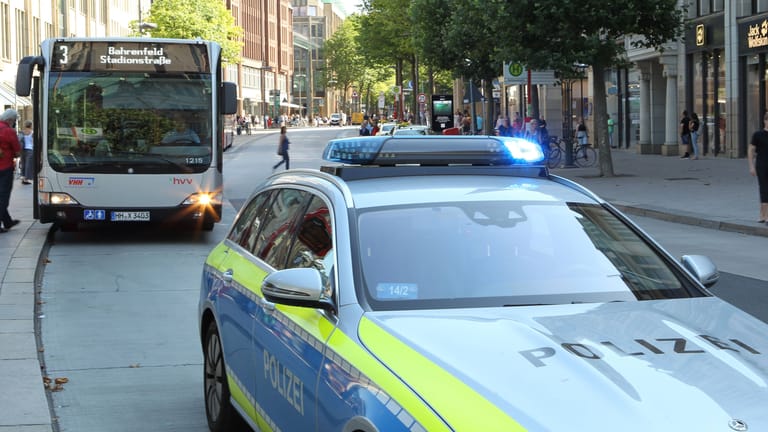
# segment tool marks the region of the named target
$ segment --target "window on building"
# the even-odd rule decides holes
[[[6,3],[0,3],[0,58],[6,60],[10,60],[10,52],[11,48],[10,43],[11,39],[10,28],[10,16],[9,5]]]
[[[736,16],[739,17],[747,16],[752,14],[752,0],[735,0],[735,6]]]
[[[15,15],[16,15],[16,54],[19,59],[29,53],[29,43],[27,35],[29,34],[25,10],[20,9],[16,9]]]
[[[712,12],[714,13],[716,12],[720,12],[724,11],[724,0],[713,0],[712,8]]]
[[[753,12],[758,13],[767,12],[768,10],[768,0],[756,0],[756,10]]]

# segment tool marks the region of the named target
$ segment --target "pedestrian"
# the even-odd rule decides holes
[[[500,127],[504,124],[506,117],[504,114],[499,114],[495,124],[494,129],[498,131]]]
[[[607,125],[609,140],[609,144],[611,148],[616,148],[616,147],[613,142],[613,138],[614,126],[615,125],[614,121],[611,117],[610,114],[607,114]]]
[[[27,185],[32,184],[31,179],[34,179],[33,136],[32,121],[28,120],[24,122],[24,126],[19,135],[20,145],[22,151],[22,155],[19,162],[21,165],[21,183]]]
[[[576,138],[577,136],[577,141],[580,146],[586,146],[588,143],[588,135],[586,126],[583,118],[581,118],[577,127]]]
[[[754,133],[748,147],[748,156],[747,156],[750,175],[757,176],[760,201],[760,215],[757,223],[768,223],[768,111],[763,116],[763,128]]]
[[[502,121],[502,124],[497,128],[497,132],[498,136],[503,136],[510,137],[514,136],[514,132],[512,126],[511,126],[508,118],[504,117]]]
[[[470,135],[471,133],[471,119],[468,111],[466,109],[461,119],[461,122],[462,134],[466,135]]]
[[[20,147],[19,138],[15,129],[18,117],[18,113],[12,109],[6,109],[0,116],[0,222],[3,224],[0,228],[0,233],[6,232],[11,228],[19,223],[19,220],[12,219],[8,210],[14,177],[14,159],[20,155]]]
[[[523,120],[519,112],[515,112],[514,118],[511,124],[513,129],[513,136],[520,137],[524,136],[525,131],[523,124]]]
[[[682,119],[680,123],[680,133],[681,141],[684,153],[681,157],[681,159],[690,159],[690,142],[691,137],[690,130],[690,122],[691,120],[686,109],[682,113]]]
[[[285,162],[285,170],[290,169],[289,152],[289,141],[287,137],[287,128],[283,125],[280,129],[280,133],[277,154],[283,157],[277,164],[272,167],[273,171],[277,169],[281,165]]]
[[[699,158],[699,152],[698,145],[697,141],[699,136],[700,122],[698,115],[694,112],[692,112],[689,126],[690,132],[690,144],[693,154],[692,160],[695,160]]]
[[[540,124],[538,120],[534,118],[528,124],[528,129],[524,135],[524,139],[539,145],[545,158],[549,156],[549,135],[545,123],[540,126]]]

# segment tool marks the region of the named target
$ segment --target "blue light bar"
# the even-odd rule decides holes
[[[448,165],[467,164],[483,166],[500,165],[534,165],[544,160],[544,156],[539,145],[521,138],[488,136],[452,136],[390,136],[359,137],[331,140],[324,150],[323,159],[332,162],[360,165]]]

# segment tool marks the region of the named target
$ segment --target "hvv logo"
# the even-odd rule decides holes
[[[174,185],[183,185],[187,184],[191,185],[193,183],[193,179],[191,178],[182,178],[172,177],[170,182]]]
[[[95,177],[68,177],[68,186],[77,187],[89,187],[94,186],[95,182]]]

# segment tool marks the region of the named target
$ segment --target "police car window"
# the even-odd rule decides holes
[[[297,189],[280,189],[267,207],[266,215],[253,251],[255,255],[277,269],[285,268],[286,259],[294,232],[296,221],[303,211],[305,206],[308,193]]]
[[[263,218],[264,208],[264,203],[267,202],[271,192],[267,191],[259,194],[250,201],[241,212],[228,237],[230,240],[239,244],[247,250],[252,251]]]
[[[388,303],[423,301],[449,301],[458,308],[473,305],[507,305],[618,301],[704,295],[687,286],[684,279],[648,244],[622,222],[600,206],[549,202],[463,202],[370,209],[358,215],[360,261],[367,294],[373,307],[389,308]]]
[[[292,268],[299,267],[308,267],[315,268],[321,272],[326,291],[330,297],[334,290],[332,289],[333,277],[332,270],[334,266],[334,256],[332,219],[328,205],[320,198],[316,196],[311,199],[307,210],[300,219],[297,226],[295,239],[288,260],[288,267]]]

